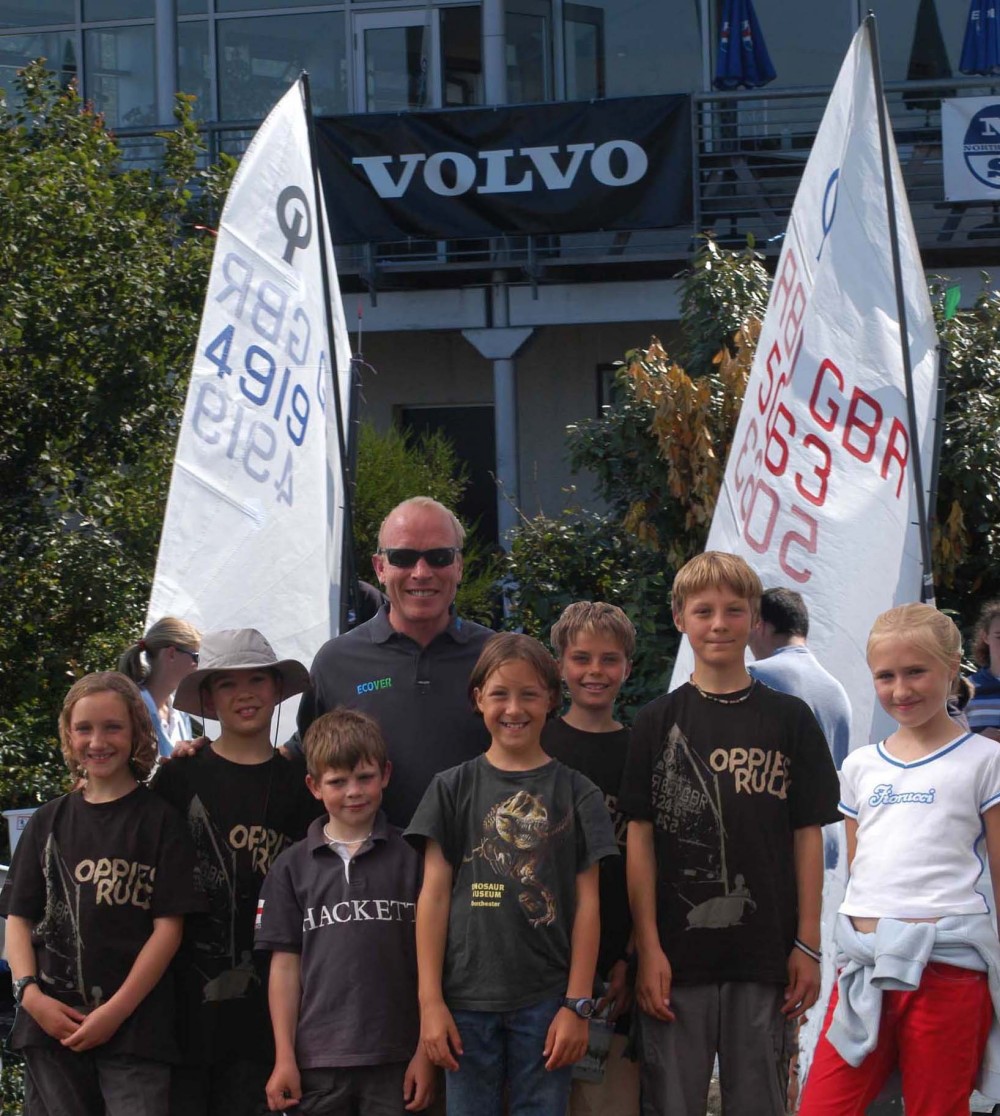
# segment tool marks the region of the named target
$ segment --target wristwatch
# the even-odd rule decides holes
[[[572,1011],[579,1017],[583,1019],[589,1019],[594,1013],[596,1006],[596,1001],[591,998],[564,998],[562,1006]]]
[[[39,981],[36,975],[27,975],[13,982],[13,995],[16,1004],[21,1004],[25,990],[31,985],[39,985]]]

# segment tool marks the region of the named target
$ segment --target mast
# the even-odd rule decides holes
[[[904,293],[892,170],[888,141],[888,129],[875,15],[870,11],[865,21],[872,59],[872,70],[878,121],[889,236],[906,398],[907,419],[922,559],[921,598],[923,602],[933,605],[935,600],[928,514],[923,475],[914,393],[913,377]]]
[[[340,374],[337,364],[328,259],[326,250],[327,240],[318,164],[315,126],[313,117],[308,72],[303,70],[300,76],[309,141],[309,151],[312,176],[314,204],[319,242],[328,354],[331,370],[343,498],[343,534],[340,573],[340,585],[338,633],[345,632],[350,601],[357,597],[354,561],[352,499],[352,473],[348,451],[347,424],[343,411],[340,387]],[[353,405],[354,393],[352,389],[350,399]]]

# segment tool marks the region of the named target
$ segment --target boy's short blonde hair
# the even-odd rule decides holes
[[[707,551],[685,563],[675,576],[671,592],[671,606],[673,615],[677,617],[681,615],[688,597],[708,589],[728,588],[737,596],[748,600],[755,622],[759,615],[763,587],[760,578],[743,558],[726,552]]]
[[[384,774],[388,760],[386,745],[378,723],[371,717],[359,711],[346,708],[338,708],[320,716],[311,724],[304,737],[303,748],[308,772],[314,780],[319,780],[327,770],[352,771],[361,762],[375,763]]]
[[[572,644],[583,634],[598,634],[611,639],[618,643],[627,660],[631,661],[634,656],[636,641],[635,627],[620,607],[603,602],[577,601],[567,606],[551,629],[550,641],[557,658],[561,658]]]

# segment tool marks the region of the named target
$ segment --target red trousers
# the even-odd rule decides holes
[[[938,963],[927,964],[918,990],[883,992],[881,1020],[876,1048],[855,1068],[847,1064],[826,1038],[839,993],[834,989],[806,1083],[798,1116],[863,1116],[894,1068],[899,1065],[906,1116],[969,1116],[969,1102],[994,1015],[986,973]]]

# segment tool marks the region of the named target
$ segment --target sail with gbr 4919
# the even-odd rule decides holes
[[[183,617],[203,630],[251,626],[263,632],[279,655],[309,663],[321,644],[336,632],[340,593],[339,572],[343,527],[341,457],[334,384],[347,414],[350,354],[335,267],[310,147],[304,84],[301,78],[274,108],[251,142],[233,181],[221,219],[189,389],[178,442],[149,611],[151,621],[168,614]],[[332,307],[333,353],[328,335],[328,306]]]

